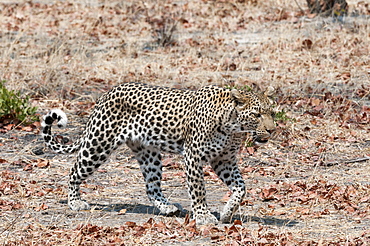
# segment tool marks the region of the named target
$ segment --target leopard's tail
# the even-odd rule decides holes
[[[43,120],[41,124],[42,128],[42,135],[45,142],[48,147],[54,151],[58,153],[71,153],[75,152],[80,149],[80,140],[77,141],[72,144],[68,145],[64,145],[59,143],[54,139],[52,134],[51,132],[51,128],[54,121],[57,120],[57,124],[59,128],[64,127],[67,125],[68,120],[66,115],[62,110],[58,109],[53,109],[47,114],[43,116]]]

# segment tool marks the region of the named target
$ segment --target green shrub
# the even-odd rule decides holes
[[[287,116],[285,111],[283,110],[285,109],[282,110],[275,113],[275,117],[274,117],[276,121],[281,121],[285,122],[289,121],[293,122],[297,121],[293,118],[290,118]]]
[[[252,91],[252,88],[250,86],[246,85],[242,86],[234,85],[225,85],[224,87],[227,89],[235,89],[239,90]]]
[[[4,84],[5,81],[0,81],[0,120],[8,119],[14,123],[29,124],[33,122],[38,120],[38,118],[35,114],[38,107],[32,107],[29,102],[29,96],[22,97],[20,91],[16,92],[12,90],[7,89]]]
[[[253,147],[255,144],[255,142],[250,139],[246,139],[248,140],[244,141],[244,147]]]

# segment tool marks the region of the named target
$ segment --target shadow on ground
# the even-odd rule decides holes
[[[112,204],[108,205],[96,204],[89,204],[95,210],[110,212],[119,212],[124,209],[126,210],[125,213],[143,214],[147,214],[164,216],[171,217],[175,216],[179,218],[186,218],[184,217],[191,212],[185,209],[180,212],[176,214],[166,215],[161,213],[158,209],[153,206],[146,205],[142,204]],[[264,225],[269,225],[280,226],[293,227],[299,223],[299,222],[295,220],[285,219],[280,219],[270,216],[263,217],[243,215],[243,216],[238,215],[233,217],[231,224],[236,220],[239,220],[245,223],[252,222],[256,222],[260,223]],[[220,213],[216,212],[212,213],[220,220]],[[65,200],[59,202],[65,204],[68,202]]]

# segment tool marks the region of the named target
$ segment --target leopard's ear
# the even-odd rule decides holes
[[[275,88],[271,86],[269,86],[264,93],[265,96],[267,97],[271,104],[275,104],[274,103],[273,95],[275,94]]]
[[[232,89],[231,92],[232,95],[234,99],[237,103],[239,105],[244,103],[244,97],[240,91],[236,89]]]
[[[271,86],[269,86],[265,92],[264,95],[267,97],[272,97],[275,93],[275,88]]]

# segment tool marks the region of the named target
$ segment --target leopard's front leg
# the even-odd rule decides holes
[[[241,174],[235,160],[235,155],[228,155],[226,156],[222,156],[218,158],[211,162],[212,167],[216,173],[225,184],[229,187],[232,192],[231,196],[224,208],[222,212],[221,211],[220,221],[224,223],[230,223],[235,212],[237,210],[245,195],[245,184]]]
[[[203,168],[199,158],[196,157],[192,152],[188,150],[184,152],[185,162],[185,168],[187,179],[188,189],[192,204],[191,205],[192,209],[193,217],[198,225],[207,224],[217,224],[218,220],[209,210],[206,203],[206,194],[204,177]]]

